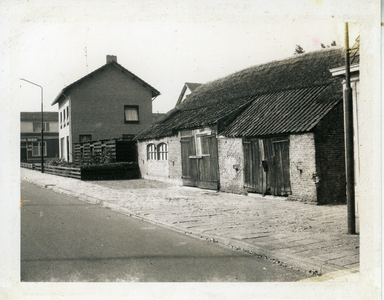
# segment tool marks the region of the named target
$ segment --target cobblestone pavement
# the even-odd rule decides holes
[[[32,182],[40,186],[73,196],[81,200],[100,205],[122,213],[170,228],[189,235],[241,251],[245,251],[285,266],[318,275],[331,272],[352,270],[355,274],[359,267],[359,235],[347,235],[347,205],[331,206],[317,206],[287,200],[283,197],[262,196],[255,194],[245,196],[186,187],[174,186],[163,182],[144,180],[98,181],[84,181],[47,174],[21,168],[21,179]]]

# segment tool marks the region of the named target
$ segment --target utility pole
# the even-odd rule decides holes
[[[350,63],[349,54],[351,50],[349,48],[349,42],[348,23],[345,23],[345,62],[346,66],[345,71],[344,106],[344,121],[345,143],[346,177],[347,210],[348,212],[348,234],[356,234],[355,221],[355,201],[354,158],[354,139],[353,116],[353,109],[352,90],[350,84]]]
[[[43,131],[44,131],[43,112],[43,87],[37,84],[22,78],[19,79],[22,80],[34,85],[40,87],[41,91],[41,146],[40,150],[41,154],[41,173],[44,173],[44,162],[43,158],[44,152],[43,153],[44,146],[43,148],[44,140],[44,136]]]

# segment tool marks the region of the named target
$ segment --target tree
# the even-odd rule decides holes
[[[296,44],[296,46],[295,50],[294,55],[301,54],[305,53],[304,49],[299,45]]]
[[[326,46],[322,43],[321,42],[321,47],[324,48],[326,48]]]
[[[331,44],[331,46],[336,46],[336,41],[333,41]]]

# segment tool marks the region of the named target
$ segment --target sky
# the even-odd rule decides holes
[[[57,106],[50,105],[63,88],[105,64],[107,55],[116,55],[118,63],[157,89],[162,94],[153,101],[153,112],[165,113],[174,107],[185,82],[205,83],[225,76],[251,66],[292,56],[297,43],[307,52],[321,49],[320,42],[329,45],[334,41],[342,47],[344,43],[344,24],[336,22],[260,22],[256,19],[248,18],[244,21],[234,18],[224,18],[222,10],[215,15],[215,11],[209,12],[209,19],[199,18],[183,18],[184,9],[176,10],[171,16],[153,17],[153,9],[146,7],[140,17],[124,18],[121,11],[113,19],[113,11],[109,11],[108,18],[97,18],[101,11],[88,10],[89,18],[70,18],[71,14],[74,10],[65,10],[60,18],[53,12],[34,14],[24,13],[15,40],[18,51],[14,54],[18,64],[13,75],[33,82],[43,87],[45,111],[57,111]],[[19,111],[40,111],[40,88],[20,80],[18,87]],[[358,25],[350,23],[350,36],[352,45],[358,34]],[[135,5],[122,7],[128,11],[141,9],[134,0]]]

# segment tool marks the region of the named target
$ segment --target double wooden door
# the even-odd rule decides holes
[[[289,148],[289,141],[288,137],[260,138],[248,138],[243,140],[244,162],[244,186],[248,191],[264,194],[283,196],[291,194],[290,175]]]
[[[182,175],[183,185],[216,190],[219,188],[217,140],[215,135],[192,135],[194,136],[182,137],[181,140],[182,166]]]

